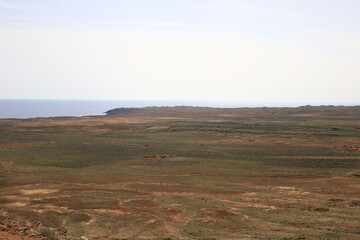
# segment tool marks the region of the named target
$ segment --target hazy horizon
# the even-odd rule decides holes
[[[236,108],[247,107],[257,108],[258,107],[296,107],[308,105],[317,106],[331,105],[342,106],[359,106],[360,104],[329,104],[319,103],[315,104],[297,103],[276,103],[244,102],[209,101],[187,101],[141,100],[68,100],[57,100],[53,99],[49,100],[41,99],[0,99],[0,118],[23,118],[50,117],[69,117],[73,116],[78,117],[100,115],[104,115],[106,111],[116,108],[127,107],[125,108],[140,107],[168,107],[181,106],[204,107]]]
[[[288,106],[290,107],[307,105],[316,106],[332,105],[337,106],[356,106],[360,105],[360,102],[352,101],[354,102],[335,102],[327,101],[319,102],[321,101],[315,102],[304,101],[294,102],[289,102],[281,101],[275,102],[270,101],[268,102],[262,101],[264,102],[256,101],[251,102],[249,101],[241,101],[219,100],[207,100],[209,99],[201,100],[191,100],[181,99],[177,100],[161,99],[150,99],[152,100],[144,99],[62,99],[58,98],[58,99],[34,98],[0,98],[0,101],[59,101],[90,101],[97,102],[95,101],[103,102],[107,102],[115,101],[122,102],[120,101],[139,102],[160,102],[167,103],[165,102],[192,103],[197,103],[195,102],[204,103],[227,103],[235,105],[238,104],[248,104],[269,106],[270,107],[275,105],[282,106]]]
[[[257,102],[279,103],[360,103],[360,2],[353,0],[290,1],[286,0],[231,0],[217,1],[213,0],[179,1],[153,0],[117,1],[113,0],[95,1],[78,0],[74,1],[22,0],[0,0],[0,99],[84,99],[103,100],[126,99],[131,100]]]

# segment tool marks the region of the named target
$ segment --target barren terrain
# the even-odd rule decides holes
[[[307,107],[297,108],[267,108],[221,109],[186,107],[130,109],[119,109],[108,112],[108,116],[69,118],[0,119],[0,217],[4,224],[0,226],[0,239],[34,239],[18,231],[12,232],[5,228],[9,221],[16,221],[17,226],[26,224],[42,238],[91,239],[344,239],[352,240],[360,239],[360,107]],[[31,223],[41,223],[45,230],[35,229]]]

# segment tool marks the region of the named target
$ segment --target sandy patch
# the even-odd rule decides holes
[[[60,190],[52,189],[33,189],[31,190],[20,190],[20,191],[23,195],[27,195],[44,194],[49,194],[54,193],[59,191]]]
[[[22,202],[12,202],[14,203],[5,204],[6,207],[24,207],[28,205],[28,203]]]

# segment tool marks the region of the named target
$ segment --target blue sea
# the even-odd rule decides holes
[[[203,101],[142,101],[112,100],[18,100],[0,99],[0,118],[25,118],[48,117],[75,116],[78,117],[83,116],[104,115],[106,111],[116,108],[125,107],[136,107],[159,106],[191,106],[214,107],[295,107],[307,104],[300,104],[292,103],[288,104],[280,103],[250,103]]]

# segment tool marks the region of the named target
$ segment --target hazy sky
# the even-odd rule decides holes
[[[45,99],[103,99],[200,100],[254,102],[360,103],[360,0],[60,0],[0,0],[0,98]]]

